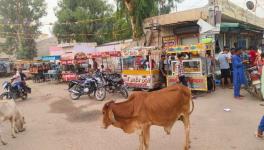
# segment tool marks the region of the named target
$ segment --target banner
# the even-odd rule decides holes
[[[41,59],[43,61],[52,61],[59,60],[62,58],[59,56],[42,56]]]
[[[191,77],[188,77],[187,79],[189,87],[193,90],[206,91],[208,90],[207,83],[207,77],[205,76],[195,76]]]
[[[126,86],[133,88],[138,88],[151,89],[157,86],[159,82],[158,80],[159,78],[158,74],[154,74],[150,75],[123,75],[123,79]]]
[[[167,76],[167,85],[168,87],[173,85],[177,85],[175,84],[179,83],[179,80],[178,76]]]
[[[162,40],[162,44],[164,48],[171,47],[172,46],[176,46],[178,42],[176,41],[178,41],[176,36],[165,36],[167,37],[163,37]]]

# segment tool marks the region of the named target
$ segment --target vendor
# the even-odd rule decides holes
[[[149,55],[147,55],[146,58],[147,59],[143,61],[143,68],[149,70],[147,69],[153,68],[151,69],[155,68],[155,64],[156,64],[154,60],[152,58],[151,60],[151,64],[149,64]]]
[[[188,86],[187,81],[185,77],[185,75],[183,63],[184,55],[182,54],[178,54],[178,62],[177,67],[179,79],[180,83],[185,86]]]
[[[165,65],[164,60],[165,62],[166,56],[165,55],[161,55],[161,59],[159,63],[159,79],[161,86],[165,86],[166,88],[166,76],[167,74],[165,69]]]

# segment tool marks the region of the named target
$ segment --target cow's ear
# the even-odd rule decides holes
[[[116,120],[114,114],[112,110],[113,109],[109,109],[109,118],[113,124],[114,122],[115,124]]]
[[[112,103],[114,103],[114,101],[112,99],[110,102],[106,103],[106,107],[109,108]]]

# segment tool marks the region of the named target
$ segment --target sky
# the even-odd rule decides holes
[[[41,19],[41,22],[44,24],[52,23],[56,22],[55,9],[57,8],[57,4],[59,0],[45,0],[47,4],[47,15]],[[204,6],[208,3],[208,0],[186,0],[177,5],[177,10],[180,11],[181,11],[194,8],[198,8]],[[257,8],[256,15],[257,15],[264,18],[264,0],[258,0],[258,3],[262,6]],[[52,32],[52,26],[48,25],[46,25],[41,28],[42,33],[49,34],[49,36]],[[232,2],[240,6],[241,7],[245,8],[246,4],[245,4],[247,0],[229,0]],[[114,0],[107,0],[109,3],[114,4]]]

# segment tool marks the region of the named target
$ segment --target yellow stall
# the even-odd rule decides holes
[[[158,64],[161,52],[160,49],[153,47],[134,47],[136,48],[124,49],[122,51],[122,76],[126,86],[129,88],[137,88],[146,90],[150,90],[158,87],[159,85],[159,75]]]
[[[214,61],[213,56],[214,58],[213,49],[213,44],[209,43],[208,44],[198,43],[200,44],[190,45],[179,45],[170,47],[166,49],[166,52],[170,60],[170,69],[169,73],[167,77],[167,85],[169,86],[178,83],[178,75],[177,64],[178,66],[177,54],[182,53],[180,54],[185,54],[185,59],[183,60],[183,64],[185,75],[187,79],[188,85],[192,90],[203,91],[213,90],[212,89],[214,85],[213,80],[213,75]]]

